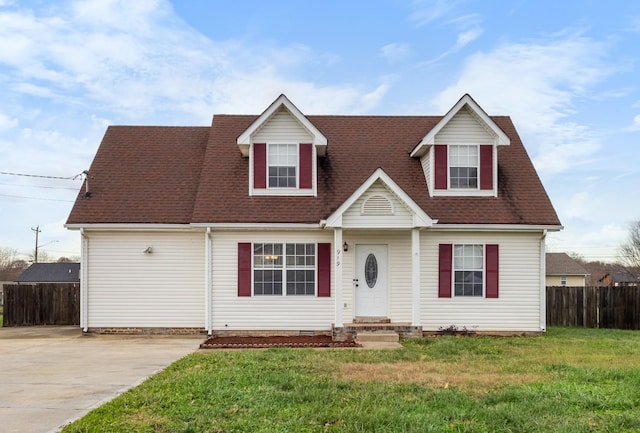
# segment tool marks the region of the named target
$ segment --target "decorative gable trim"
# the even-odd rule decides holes
[[[437,223],[422,210],[381,168],[378,168],[339,208],[328,217],[324,225],[326,228],[333,228],[342,227],[342,216],[353,204],[367,192],[376,181],[380,181],[413,213],[413,227],[430,227]]]
[[[426,154],[430,146],[434,145],[436,136],[450,121],[460,110],[467,106],[472,115],[484,126],[496,136],[496,140],[494,145],[498,146],[509,145],[510,141],[509,137],[502,130],[478,104],[473,99],[469,94],[465,94],[447,113],[423,138],[419,144],[412,150],[411,157],[420,157]]]
[[[250,153],[251,142],[253,134],[258,131],[283,105],[292,115],[308,132],[313,138],[312,143],[316,148],[316,152],[318,156],[326,156],[327,139],[302,113],[284,94],[281,94],[238,138],[237,143],[243,156],[248,157]]]

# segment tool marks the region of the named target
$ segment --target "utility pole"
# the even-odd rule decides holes
[[[36,235],[35,241],[34,263],[38,263],[38,239],[39,233],[42,231],[38,228],[40,227],[38,226],[35,228],[31,228],[31,230],[35,232],[35,237]]]

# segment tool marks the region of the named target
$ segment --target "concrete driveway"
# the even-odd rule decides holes
[[[149,376],[197,349],[205,336],[182,337],[146,336],[103,336],[83,335],[78,327],[19,327],[15,328],[0,328],[0,431],[5,432],[35,433],[56,432],[65,424],[82,416],[139,383]]]

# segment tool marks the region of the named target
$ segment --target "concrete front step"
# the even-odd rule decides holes
[[[358,332],[356,337],[361,343],[366,342],[399,342],[399,337],[398,333],[392,332]]]

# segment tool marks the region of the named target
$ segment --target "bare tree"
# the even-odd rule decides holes
[[[640,268],[640,220],[636,220],[631,224],[628,239],[620,246],[619,255],[620,260],[627,268],[632,269],[637,273]]]
[[[25,261],[18,258],[18,251],[12,248],[0,247],[0,280],[11,281],[15,279],[27,265]]]

